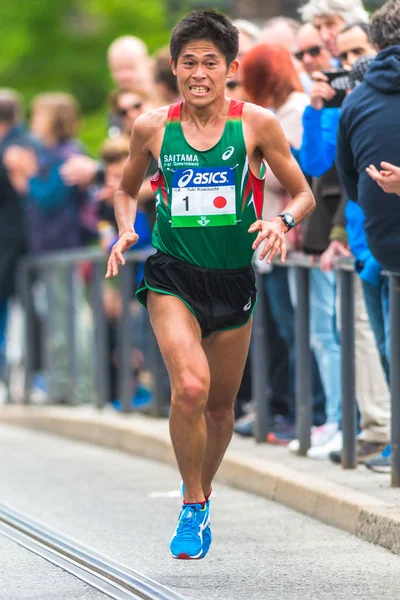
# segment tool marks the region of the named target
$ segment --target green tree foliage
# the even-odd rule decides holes
[[[109,43],[119,35],[131,34],[140,36],[148,45],[151,52],[168,42],[169,30],[164,0],[13,0],[0,0],[0,85],[19,89],[28,101],[36,93],[43,91],[65,90],[76,96],[85,112],[92,112],[102,107],[111,85],[106,62],[106,53]]]

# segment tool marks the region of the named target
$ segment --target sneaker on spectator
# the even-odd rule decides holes
[[[327,423],[317,427],[312,427],[311,434],[311,447],[325,446],[338,432],[338,423]],[[296,439],[291,441],[288,445],[288,450],[294,453],[298,453],[300,445],[299,440]]]
[[[364,465],[369,469],[375,472],[380,473],[385,473],[387,474],[391,472],[391,447],[389,444],[385,449],[380,456],[366,460]]]
[[[380,456],[387,446],[388,445],[380,443],[374,442],[370,442],[362,440],[357,440],[356,451],[356,460],[357,464],[364,464],[367,460],[375,458]],[[337,464],[341,464],[342,450],[335,450],[330,453],[329,457],[331,461]]]
[[[271,431],[268,433],[266,438],[268,443],[279,445],[286,445],[294,439],[296,435],[296,426],[292,421],[285,417],[278,414],[273,416],[273,422]]]
[[[256,416],[254,411],[248,413],[237,419],[234,425],[234,431],[240,435],[246,437],[252,437],[254,429],[254,425]]]
[[[338,451],[343,445],[343,436],[341,431],[337,431],[325,444],[311,447],[307,453],[307,458],[320,459],[328,459],[331,452]]]

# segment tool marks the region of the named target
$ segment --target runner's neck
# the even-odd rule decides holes
[[[226,119],[229,113],[231,102],[229,98],[223,96],[220,101],[219,99],[207,106],[203,107],[196,107],[184,101],[181,108],[181,121],[191,121],[197,129],[201,130],[222,118]]]

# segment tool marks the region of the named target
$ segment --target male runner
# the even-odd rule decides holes
[[[183,483],[184,502],[170,547],[173,558],[203,558],[210,547],[209,504],[212,482],[232,436],[233,428],[233,403],[240,384],[250,341],[251,317],[256,301],[255,279],[251,263],[254,250],[263,243],[259,258],[271,261],[280,250],[282,262],[286,257],[285,233],[312,211],[315,203],[312,193],[291,153],[281,129],[271,112],[255,105],[232,101],[225,96],[225,81],[237,72],[238,31],[227,18],[214,11],[195,11],[184,18],[173,30],[170,45],[172,70],[176,74],[183,101],[140,116],[135,123],[131,139],[131,150],[115,200],[115,210],[120,238],[111,251],[106,277],[118,275],[118,264],[125,264],[123,253],[139,239],[133,228],[139,190],[152,156],[158,160],[159,170],[153,180],[157,210],[157,220],[153,234],[153,244],[158,251],[146,261],[143,283],[137,293],[139,300],[147,306],[155,333],[169,373],[172,393],[170,416],[170,433]],[[293,198],[284,214],[265,222],[260,220],[264,180],[259,177],[264,158],[273,172]]]

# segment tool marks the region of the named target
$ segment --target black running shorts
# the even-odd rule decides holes
[[[148,289],[155,292],[176,296],[182,300],[197,319],[200,325],[203,338],[214,332],[237,328],[247,323],[251,317],[255,307],[257,296],[254,271],[251,265],[241,269],[229,270],[209,269],[198,267],[158,251],[147,259],[144,268],[144,277],[136,293],[138,300],[146,307]]]

